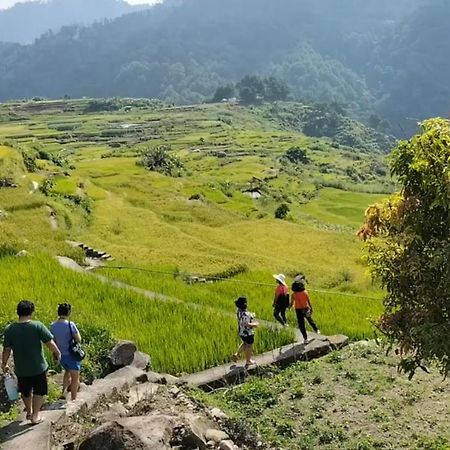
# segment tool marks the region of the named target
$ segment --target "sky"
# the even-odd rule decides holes
[[[19,2],[19,0],[0,0],[0,9],[5,9],[10,7]],[[157,2],[160,0],[126,0],[128,3],[133,4],[141,4],[145,3],[152,4]],[[20,0],[22,2],[29,1],[31,0]]]

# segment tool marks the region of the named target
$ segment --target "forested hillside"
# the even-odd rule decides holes
[[[252,74],[273,75],[289,84],[292,99],[310,102],[336,102],[344,104],[353,115],[366,120],[375,114],[388,118],[396,134],[409,134],[415,127],[417,121],[431,115],[448,115],[450,64],[447,57],[450,44],[450,28],[447,23],[450,12],[450,4],[444,0],[370,0],[363,3],[357,0],[331,1],[284,0],[283,6],[272,0],[227,0],[169,1],[148,10],[125,15],[113,21],[94,25],[88,28],[66,27],[56,34],[46,33],[31,46],[0,46],[0,100],[38,96],[57,98],[64,96],[112,96],[157,97],[176,104],[198,103],[211,98],[217,87]]]
[[[34,1],[25,3],[21,2],[6,10],[0,10],[0,41],[21,43],[25,44],[33,42],[36,38],[49,30],[57,31],[63,26],[76,24],[81,25],[89,25],[96,21],[116,18],[124,14],[143,9],[143,7],[131,6],[124,0],[51,0],[46,2]]]

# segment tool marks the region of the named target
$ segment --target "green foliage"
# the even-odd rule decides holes
[[[385,311],[379,322],[379,328],[389,339],[399,342],[402,354],[407,356],[403,361],[403,368],[412,376],[417,367],[423,367],[425,361],[436,359],[445,375],[450,371],[450,329],[448,325],[450,304],[448,293],[450,289],[450,265],[448,257],[450,250],[450,203],[448,174],[450,170],[450,125],[448,120],[434,119],[422,123],[422,133],[407,141],[401,142],[394,151],[391,160],[391,172],[398,178],[402,188],[401,194],[380,205],[376,205],[368,209],[365,224],[360,233],[365,239],[369,238],[367,259],[374,275],[386,286]]]
[[[116,111],[120,109],[120,105],[116,100],[112,99],[95,99],[97,100],[92,100],[85,106],[84,112],[89,113],[100,112],[105,111],[109,112],[112,111]]]
[[[219,102],[223,100],[223,99],[227,99],[235,97],[236,93],[235,86],[231,84],[226,84],[228,85],[219,86],[216,90],[213,97],[212,101],[215,102]]]
[[[144,151],[139,162],[140,165],[144,166],[147,170],[158,172],[170,176],[180,176],[183,168],[183,164],[179,158],[169,153],[170,147],[164,146],[158,146],[155,148],[150,148]]]
[[[16,244],[8,242],[0,242],[0,259],[3,258],[16,255],[19,251],[19,250]]]
[[[86,352],[86,357],[83,361],[83,380],[88,383],[92,383],[95,379],[103,377],[109,373],[110,369],[108,354],[115,344],[115,340],[112,335],[111,331],[93,326],[86,325],[79,329],[83,337],[83,347]]]
[[[291,163],[296,164],[308,164],[310,161],[307,155],[307,154],[306,150],[298,147],[291,147],[285,154],[285,156]]]
[[[287,218],[289,214],[290,210],[289,206],[286,203],[282,203],[275,211],[275,218],[278,219],[282,219],[282,220]]]

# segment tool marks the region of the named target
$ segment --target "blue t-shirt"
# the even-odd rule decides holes
[[[76,326],[73,322],[70,322],[70,326],[72,331],[72,334],[69,328],[69,323],[66,319],[65,321],[57,321],[52,324],[50,329],[54,337],[54,339],[62,355],[70,355],[69,344],[72,338],[72,335],[79,333],[79,332]]]

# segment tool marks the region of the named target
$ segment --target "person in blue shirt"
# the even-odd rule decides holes
[[[81,342],[81,336],[76,324],[69,319],[72,309],[71,305],[68,303],[63,303],[58,306],[58,320],[53,322],[50,329],[56,343],[61,353],[61,364],[65,371],[63,381],[63,395],[69,387],[71,394],[71,399],[76,400],[77,395],[79,388],[80,380],[81,362],[76,360],[70,353],[69,346],[72,339],[79,343]]]

